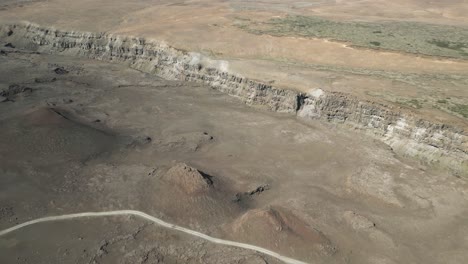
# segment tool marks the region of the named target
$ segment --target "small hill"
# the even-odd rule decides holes
[[[213,187],[213,182],[212,177],[184,163],[178,163],[167,171],[163,178],[167,181],[172,183],[176,185],[186,193],[191,194],[203,193],[207,191]]]
[[[228,228],[229,236],[237,240],[257,245],[281,252],[286,255],[300,257],[309,260],[315,260],[319,256],[331,256],[336,250],[328,238],[323,233],[312,227],[285,209],[281,208],[268,208],[266,209],[256,209],[250,210],[234,221]]]

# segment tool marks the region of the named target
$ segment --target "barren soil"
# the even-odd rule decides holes
[[[305,121],[291,115],[276,114],[246,106],[235,99],[199,84],[165,80],[116,64],[55,55],[39,54],[5,47],[0,62],[0,87],[6,92],[0,107],[0,225],[1,229],[42,216],[88,211],[135,209],[213,236],[258,245],[310,263],[462,263],[466,256],[468,229],[468,197],[466,180],[454,177],[448,172],[429,169],[416,161],[396,156],[390,148],[357,132],[342,130],[318,121]],[[107,219],[84,219],[31,226],[0,238],[0,263],[276,263],[272,259],[254,252],[215,245],[163,229],[135,218],[111,218]]]

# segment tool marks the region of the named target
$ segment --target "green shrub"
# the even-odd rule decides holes
[[[454,112],[459,114],[465,118],[468,118],[468,105],[460,104],[455,104],[454,106],[450,107],[450,110]]]

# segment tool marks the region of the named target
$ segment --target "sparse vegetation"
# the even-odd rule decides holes
[[[279,36],[290,36],[294,35],[304,37],[323,38],[349,42],[356,46],[370,48],[375,48],[406,52],[410,53],[468,59],[468,28],[451,26],[411,22],[380,22],[376,23],[364,22],[346,22],[336,21],[310,16],[287,16],[283,18],[274,18],[265,22],[243,21],[237,26],[254,34],[267,34]]]
[[[422,108],[422,106],[421,102],[416,99],[412,99],[408,101],[408,105],[409,104],[415,108],[418,109]]]
[[[431,44],[433,44],[437,46],[437,47],[449,49],[453,50],[460,51],[464,52],[464,48],[468,48],[468,43],[459,42],[455,42],[443,40],[435,40],[435,39],[428,42]]]
[[[452,111],[459,114],[465,118],[468,118],[468,105],[464,104],[455,104],[449,109]]]
[[[423,106],[421,102],[419,100],[415,99],[411,99],[409,100],[404,100],[396,101],[399,103],[403,105],[418,109],[421,109]]]

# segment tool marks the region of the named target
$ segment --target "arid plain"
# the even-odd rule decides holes
[[[464,1],[335,1],[82,1],[54,0],[50,1],[1,1],[0,6],[0,230],[40,217],[92,211],[137,210],[211,236],[258,246],[307,263],[463,263],[468,256],[468,139],[468,3]],[[281,263],[278,259],[255,251],[215,244],[133,217],[87,218],[36,224],[0,237],[0,263]]]

